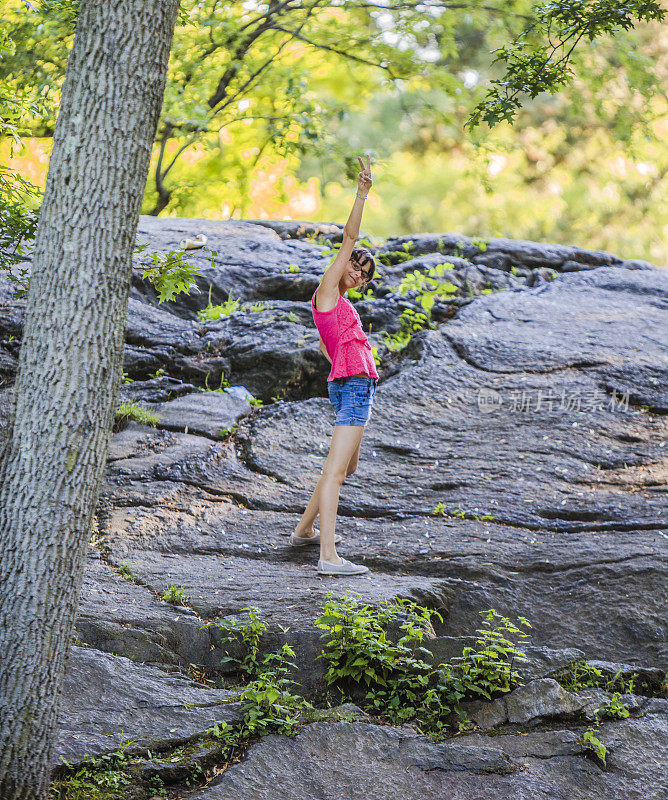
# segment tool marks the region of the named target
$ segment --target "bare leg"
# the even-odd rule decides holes
[[[320,555],[323,560],[337,564],[342,563],[334,545],[336,517],[338,508],[340,488],[346,477],[348,468],[358,454],[364,426],[335,425],[328,455],[320,478],[298,527],[304,531],[306,524],[311,526],[318,512],[320,513]]]
[[[313,524],[320,510],[320,493],[323,481],[322,476],[316,485],[306,509],[294,531],[294,535],[302,537],[309,538],[315,535]],[[346,477],[354,473],[357,467],[361,441],[360,437],[357,447],[350,459],[346,471]],[[335,426],[335,431],[337,427],[345,427],[343,426]],[[344,426],[347,427],[359,427],[357,426]]]

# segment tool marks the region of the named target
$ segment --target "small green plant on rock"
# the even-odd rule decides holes
[[[256,676],[234,700],[241,701],[244,714],[243,721],[238,730],[238,736],[245,738],[272,733],[291,734],[299,723],[304,712],[313,710],[312,705],[302,697],[293,693],[292,688],[295,684],[288,676],[289,669],[296,669],[294,651],[288,644],[284,644],[279,650],[268,654],[262,659]]]
[[[638,679],[637,673],[633,673],[627,680],[623,677],[622,669],[618,669],[614,676],[607,676],[601,670],[585,661],[578,661],[570,665],[568,672],[558,677],[557,680],[561,686],[569,691],[576,692],[582,689],[594,687],[603,689],[610,692],[617,691],[630,694],[634,693],[635,685]]]
[[[124,564],[120,564],[116,569],[116,572],[122,577],[135,582],[137,576],[134,574],[129,566]]]
[[[390,351],[395,352],[399,352],[405,348],[410,341],[413,334],[418,331],[426,327],[432,327],[426,315],[409,308],[403,311],[400,317],[400,330],[394,334],[389,334],[385,331],[384,342]]]
[[[115,752],[92,758],[86,755],[78,767],[74,767],[64,760],[63,765],[67,768],[65,773],[52,780],[49,789],[49,800],[117,800],[125,797],[124,789],[134,782],[130,773],[128,760],[125,751],[132,741],[128,741],[119,747]]]
[[[478,635],[474,647],[465,647],[461,656],[451,659],[458,692],[470,697],[480,695],[491,701],[496,694],[509,692],[519,681],[519,673],[514,669],[514,665],[522,661],[527,661],[526,655],[520,648],[528,642],[529,636],[522,628],[532,628],[526,617],[518,617],[518,625],[508,618],[501,615],[493,608],[480,613],[485,615],[481,628],[475,630]],[[516,638],[517,642],[510,640],[510,634]]]
[[[137,402],[124,402],[116,409],[115,418],[117,423],[121,423],[129,420],[133,420],[146,425],[157,426],[160,421],[160,417],[155,413],[143,408]]]
[[[457,286],[450,282],[441,280],[445,272],[453,269],[453,264],[443,263],[430,268],[425,273],[417,269],[406,275],[395,289],[402,297],[410,293],[416,296],[426,314],[430,314],[432,308],[437,298],[451,299],[458,290]]]
[[[483,253],[487,248],[488,242],[489,244],[489,239],[483,238],[477,239],[471,239],[470,242],[473,246],[477,247]]]
[[[221,659],[221,663],[231,663],[239,670],[250,676],[256,674],[259,664],[258,658],[260,638],[269,626],[262,620],[260,610],[253,606],[240,609],[248,614],[248,621],[224,618],[207,622],[201,626],[201,629],[216,627],[223,633],[219,643],[223,646],[240,642],[245,652],[241,659],[231,656],[227,651]]]
[[[228,316],[236,311],[240,310],[241,302],[240,298],[235,299],[230,295],[224,304],[214,305],[208,304],[205,308],[198,311],[197,316],[202,321],[215,321],[224,316]]]
[[[168,586],[166,590],[163,593],[162,597],[167,602],[178,605],[182,605],[187,601],[188,597],[185,593],[185,586]]]
[[[582,741],[583,745],[587,751],[593,754],[596,759],[604,766],[606,766],[607,747],[595,736],[596,730],[594,727],[590,727],[582,734]]]
[[[629,717],[629,709],[621,703],[620,695],[618,693],[614,693],[610,700],[596,710],[595,715],[596,719],[599,720],[603,718],[618,719],[623,719]]]
[[[404,243],[402,250],[394,250],[382,252],[377,254],[376,259],[379,263],[385,266],[392,266],[412,259],[413,256],[409,248],[405,246],[409,243]]]
[[[347,294],[349,299],[358,301],[361,300],[365,300],[373,297],[373,290],[370,288],[366,288],[363,292],[358,290],[354,288],[347,289]]]
[[[155,373],[151,374],[149,372],[149,378],[154,379],[158,379],[161,377],[168,376],[168,375],[167,371],[163,368],[159,368]]]
[[[229,428],[223,428],[218,430],[217,436],[222,439],[226,439],[238,430],[239,423],[235,423]]]
[[[225,389],[230,386],[229,380],[225,376],[221,371],[221,375],[219,385],[216,389],[209,389],[208,382],[210,373],[208,371],[205,377],[205,387],[200,389],[201,392],[216,392],[223,393]]]
[[[231,724],[224,721],[218,722],[206,733],[216,738],[223,738],[229,746],[236,746],[256,736],[272,733],[292,734],[297,725],[314,712],[313,706],[301,696],[293,693],[294,682],[288,676],[289,670],[296,670],[294,650],[288,644],[259,658],[259,642],[268,625],[261,617],[261,611],[255,607],[245,607],[249,621],[222,619],[205,623],[201,628],[216,627],[223,632],[222,644],[241,644],[244,652],[241,656],[231,656],[228,651],[222,658],[222,663],[233,663],[237,669],[245,674],[248,680],[241,692],[230,697],[232,701],[242,703],[243,717],[241,723]]]

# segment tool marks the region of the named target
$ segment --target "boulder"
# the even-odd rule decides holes
[[[66,669],[60,702],[57,739],[53,753],[52,766],[56,767],[66,762],[73,765],[89,757],[112,751],[132,739],[132,744],[125,750],[128,754],[141,752],[147,748],[174,747],[198,735],[219,720],[231,722],[240,718],[239,704],[229,702],[232,695],[227,691],[200,686],[179,675],[167,673],[158,668],[135,663],[123,657],[115,656],[89,648],[73,646],[71,650]]]

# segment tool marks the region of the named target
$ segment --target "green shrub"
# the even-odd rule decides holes
[[[532,625],[523,617],[518,617],[518,625],[499,614],[494,608],[480,613],[485,615],[481,628],[476,630],[477,636],[474,647],[465,647],[460,657],[453,658],[450,671],[457,685],[457,692],[462,693],[462,697],[474,698],[481,695],[490,701],[496,695],[509,692],[519,681],[519,673],[513,668],[516,663],[527,660],[525,653],[519,648],[528,642],[529,636],[521,629]],[[517,639],[517,643],[509,639],[510,634]]]
[[[518,647],[529,637],[520,629],[531,625],[521,616],[517,625],[492,609],[482,612],[485,616],[474,646],[464,648],[462,655],[436,667],[431,664],[432,654],[422,644],[423,637],[430,628],[432,616],[442,620],[438,613],[406,600],[387,601],[377,606],[363,604],[348,591],[343,598],[335,599],[330,592],[326,597],[322,615],[316,621],[326,641],[322,657],[328,662],[326,681],[345,692],[352,684],[367,690],[362,705],[365,711],[394,723],[412,721],[434,738],[444,736],[454,711],[461,717],[460,701],[485,697],[489,699],[509,691],[519,682],[519,675],[513,666],[527,657]],[[397,626],[401,634],[393,639],[386,630],[389,625]]]
[[[437,612],[422,608],[407,600],[386,601],[378,606],[362,605],[352,592],[348,592],[341,598],[335,599],[330,591],[326,596],[322,614],[316,620],[316,626],[324,630],[327,640],[323,655],[329,664],[325,679],[330,683],[345,678],[360,684],[387,686],[388,677],[398,670],[405,670],[415,665],[411,644],[421,642],[425,632],[429,629],[431,616],[440,616]],[[401,622],[401,628],[405,632],[396,643],[387,637],[385,627],[395,621]]]
[[[377,254],[376,259],[379,263],[385,266],[392,266],[412,259],[413,257],[411,253],[404,250],[395,250],[393,251],[388,251]]]

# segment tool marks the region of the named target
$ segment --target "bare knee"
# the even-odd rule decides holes
[[[344,481],[347,476],[347,472],[342,469],[329,469],[325,468],[322,472],[322,476],[325,482],[329,482],[338,483],[340,486]]]

